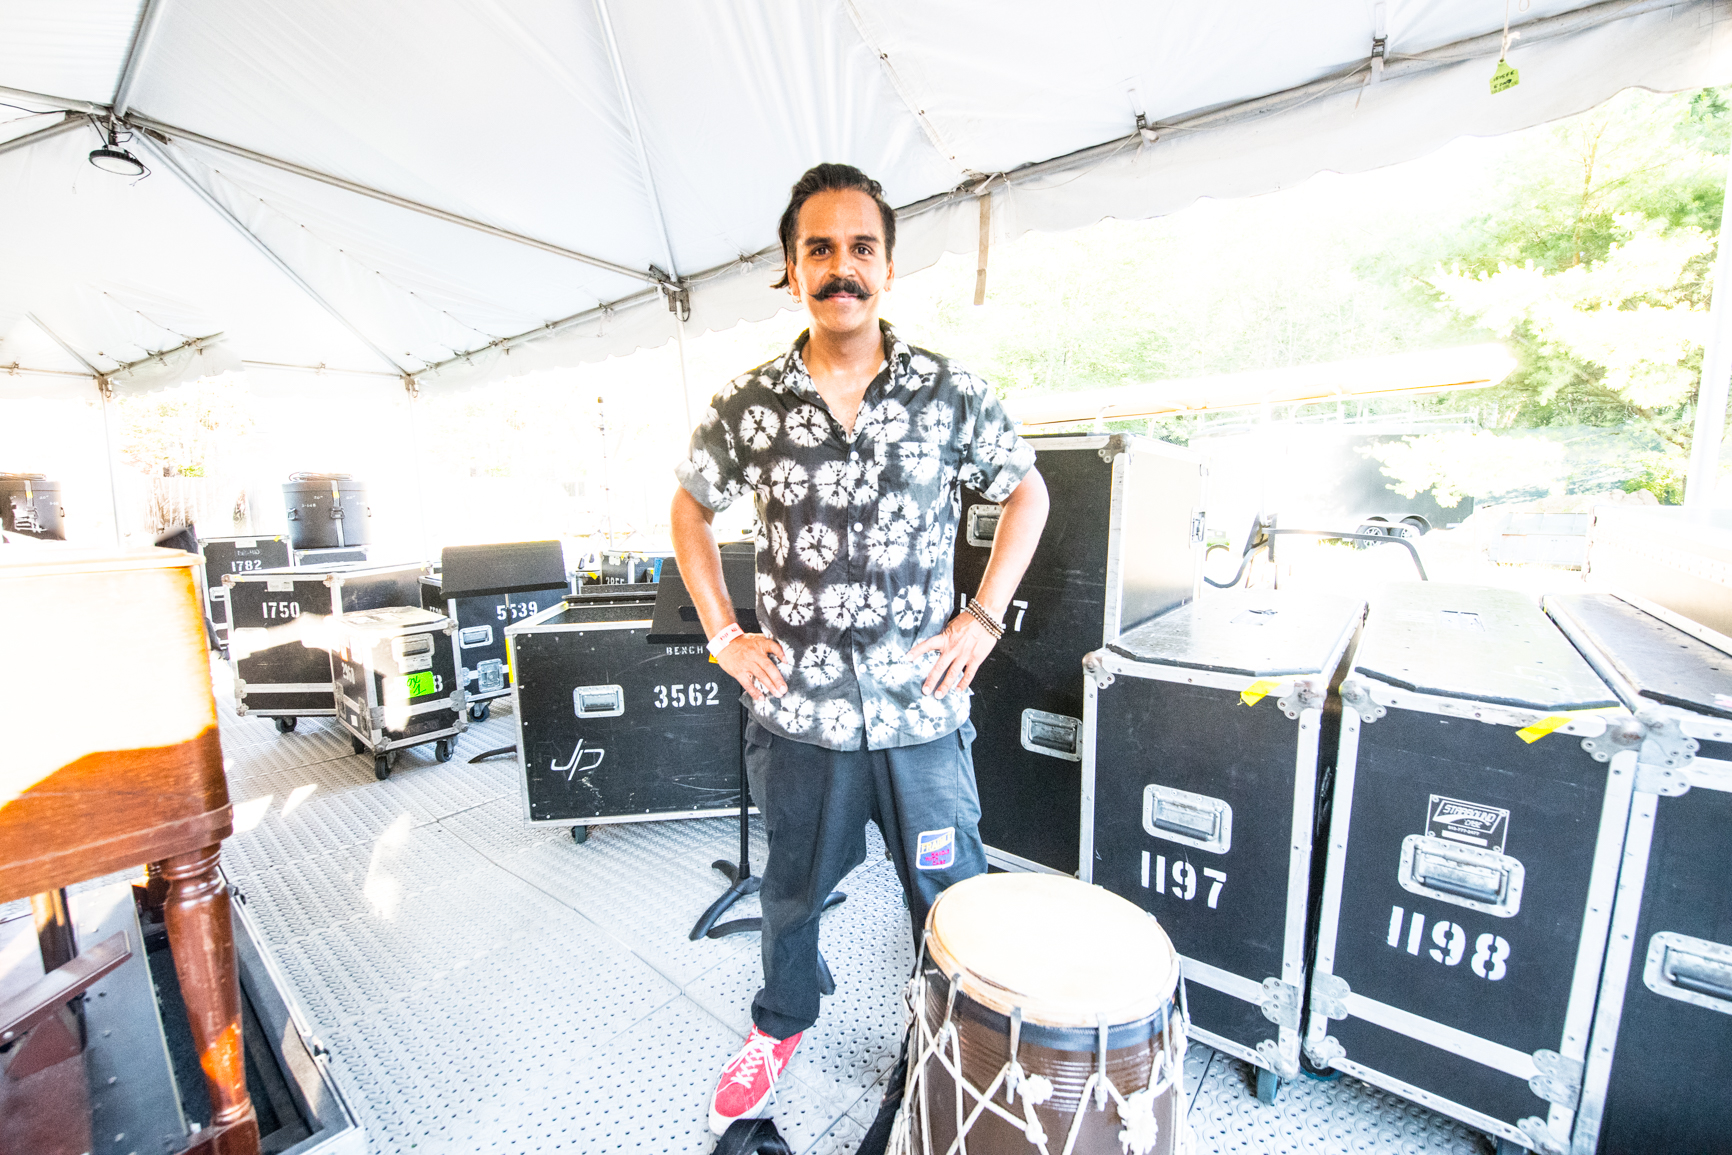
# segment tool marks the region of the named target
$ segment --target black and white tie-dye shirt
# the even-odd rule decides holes
[[[958,607],[952,584],[952,558],[965,484],[994,502],[1005,499],[1033,467],[1036,458],[983,379],[931,352],[908,346],[884,323],[886,363],[866,389],[851,440],[818,393],[803,363],[804,332],[787,353],[731,381],[715,398],[692,436],[689,458],[675,469],[682,487],[704,506],[720,511],[750,493],[761,525],[756,551],[757,608],[761,629],[784,647],[787,694],[746,702],[760,723],[774,734],[836,750],[885,749],[924,743],[956,730],[968,717],[970,692],[927,697],[920,688],[937,656],[932,650],[907,660],[912,645],[941,631]]]

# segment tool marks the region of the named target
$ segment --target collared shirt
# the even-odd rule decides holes
[[[838,750],[885,749],[924,743],[957,729],[968,717],[970,691],[925,696],[921,684],[938,657],[932,650],[908,659],[911,646],[942,631],[959,606],[952,584],[952,560],[964,484],[992,501],[1003,501],[1034,466],[1035,456],[984,380],[937,354],[905,344],[883,323],[886,362],[865,391],[851,438],[816,390],[801,355],[809,334],[803,332],[789,352],[731,381],[715,398],[692,436],[689,457],[675,468],[680,483],[699,503],[718,512],[749,493],[755,501],[760,528],[756,546],[757,610],[762,631],[783,645],[786,695],[744,701],[773,734]]]

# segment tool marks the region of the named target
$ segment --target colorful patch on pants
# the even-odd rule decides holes
[[[939,830],[922,832],[918,835],[916,851],[916,867],[921,870],[940,870],[948,868],[954,863],[955,841],[954,826]]]

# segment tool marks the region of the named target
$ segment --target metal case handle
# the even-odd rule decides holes
[[[1404,890],[1501,917],[1511,917],[1519,912],[1525,870],[1520,860],[1490,849],[1459,844],[1431,835],[1409,835],[1403,840],[1398,879]]]
[[[1026,708],[1021,715],[1021,743],[1024,750],[1069,761],[1081,761],[1082,723],[1078,718]]]
[[[594,718],[618,716],[624,713],[624,689],[618,685],[593,685],[576,687],[573,692],[574,710],[578,718]]]
[[[490,646],[493,641],[493,630],[491,624],[463,628],[459,634],[459,644],[461,648],[472,648]]]
[[[1143,806],[1143,827],[1151,836],[1217,854],[1226,854],[1231,848],[1232,806],[1224,800],[1155,784],[1145,786]]]
[[[1732,1016],[1732,946],[1670,932],[1659,932],[1651,937],[1644,972],[1644,984],[1655,993]]]
[[[979,504],[970,507],[967,514],[965,533],[965,540],[968,545],[976,547],[991,547],[995,539],[996,532],[1003,510],[1002,505],[992,504]]]

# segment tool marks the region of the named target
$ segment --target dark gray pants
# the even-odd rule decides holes
[[[770,849],[761,888],[764,985],[753,1002],[753,1020],[760,1030],[779,1039],[809,1028],[819,1012],[818,934],[823,900],[866,855],[865,822],[877,822],[907,896],[916,947],[931,903],[950,884],[986,871],[986,862],[977,827],[980,812],[970,750],[975,731],[971,725],[922,745],[882,751],[835,751],[778,737],[751,721],[746,730],[746,764],[752,796],[765,820]]]

